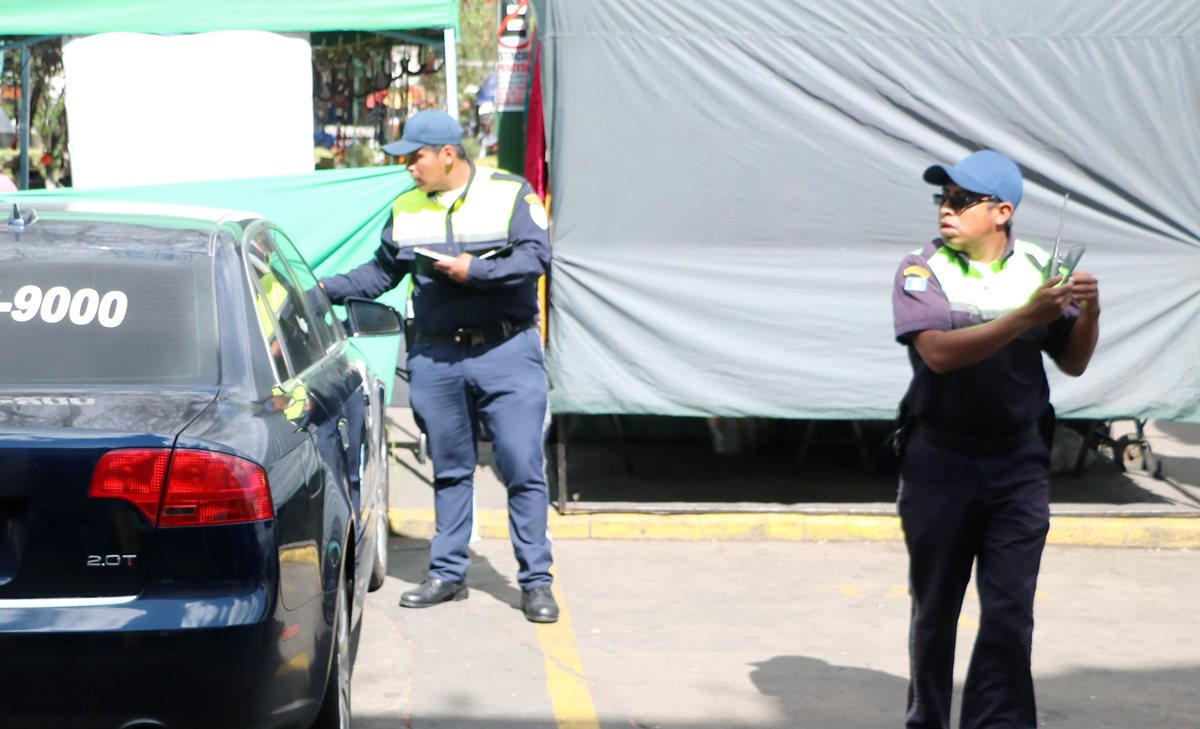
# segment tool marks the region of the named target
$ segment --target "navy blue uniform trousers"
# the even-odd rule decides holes
[[[491,435],[496,466],[507,488],[510,532],[518,567],[518,581],[523,589],[551,583],[551,549],[547,534],[548,493],[544,473],[543,434],[547,397],[543,352],[537,329],[528,329],[502,342],[490,345],[470,346],[417,341],[409,357],[410,399],[415,415],[427,435],[435,476],[436,534],[432,541],[429,576],[456,582],[464,580],[470,561],[468,546],[472,525],[473,477],[477,462],[477,442],[482,421]]]
[[[978,633],[965,682],[960,726],[964,729],[1036,729],[1037,725],[1031,667],[1034,593],[1049,524],[1049,448],[1037,438],[1002,456],[969,455],[935,446],[917,435],[909,442],[902,465],[898,505],[910,561],[912,620],[910,630],[910,680],[906,729],[950,729],[952,679],[958,618],[974,561],[981,612]]]

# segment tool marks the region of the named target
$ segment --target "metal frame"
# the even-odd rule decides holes
[[[572,497],[568,482],[568,445],[573,423],[573,415],[567,412],[552,415],[553,442],[546,447],[548,487],[552,495],[557,494],[554,504],[560,514],[597,513],[637,513],[660,514],[687,513],[756,513],[765,512],[821,514],[825,513],[888,514],[895,513],[891,507],[884,509],[847,505],[832,508],[827,506],[784,505],[765,503],[711,502],[590,502],[579,498],[578,492]],[[874,472],[876,465],[871,457],[861,420],[848,421],[851,432],[846,436],[815,437],[818,424],[826,421],[810,420],[807,425],[795,460],[797,466],[802,465],[809,449],[812,444],[852,443],[856,446],[865,472]],[[627,476],[634,477],[634,467],[620,414],[609,414],[608,421],[621,452],[622,465]]]
[[[850,503],[833,506],[826,504],[789,504],[729,502],[668,502],[588,501],[578,492],[572,494],[568,481],[568,445],[573,428],[572,415],[559,413],[552,416],[553,439],[547,446],[547,478],[554,505],[560,514],[632,513],[651,514],[758,513],[894,515],[894,506],[881,507]],[[1069,474],[1073,478],[1081,477],[1089,452],[1108,457],[1121,472],[1137,468],[1157,480],[1167,480],[1162,460],[1153,453],[1144,429],[1145,419],[1131,418],[1135,431],[1114,439],[1110,432],[1114,420],[1081,420],[1059,421],[1060,426],[1069,422],[1082,439]],[[838,423],[810,420],[806,426],[796,458],[796,465],[801,465],[811,445],[818,443],[844,443],[856,445],[864,470],[872,473],[877,467],[863,430],[863,421],[847,421],[850,431],[842,435],[817,437],[818,428]],[[620,446],[626,475],[633,476],[633,466],[618,415],[609,415],[615,441]],[[1074,509],[1059,504],[1054,511],[1055,515],[1083,514],[1112,516],[1134,513],[1119,507],[1104,509]],[[1169,515],[1178,513],[1170,510],[1137,510],[1138,516]]]
[[[0,52],[21,48],[26,48],[30,46],[39,44],[43,42],[61,37],[61,35],[45,35],[27,38],[17,41],[0,42]]]
[[[453,28],[445,28],[441,39],[427,37],[412,33],[397,31],[375,31],[378,35],[411,44],[443,49],[444,69],[446,76],[446,112],[455,119],[459,120],[458,103],[458,68],[456,32]]]
[[[413,33],[401,31],[374,31],[376,35],[390,38],[415,45],[421,45],[435,48],[440,47],[445,43],[444,39],[432,38]]]
[[[29,187],[29,177],[30,169],[29,158],[31,111],[30,95],[31,75],[31,57],[28,46],[22,46],[21,51],[21,95],[18,114],[20,129],[19,178],[18,183],[19,189],[26,191]]]

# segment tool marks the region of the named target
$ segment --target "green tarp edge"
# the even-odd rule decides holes
[[[151,3],[144,0],[0,0],[0,35],[44,35],[91,34],[108,32],[193,33],[227,30],[257,30],[281,32],[307,32],[341,30],[406,30],[436,28],[453,28],[459,33],[459,0],[347,0],[316,2],[309,0],[191,0],[187,2]]]
[[[255,212],[277,224],[289,237],[320,276],[343,272],[371,259],[379,243],[379,234],[395,197],[413,186],[408,172],[399,166],[319,171],[301,175],[199,182],[137,187],[82,190],[69,189],[28,191],[0,196],[7,212],[15,201],[23,207],[42,201],[58,203],[109,200],[196,206]],[[370,369],[385,383],[389,402],[401,342],[399,336],[350,340]],[[403,313],[408,293],[407,281],[378,299]]]

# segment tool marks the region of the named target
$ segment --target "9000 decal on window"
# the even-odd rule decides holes
[[[15,322],[28,322],[37,318],[46,323],[53,324],[67,321],[78,326],[85,326],[95,322],[106,328],[117,328],[124,320],[128,310],[128,296],[122,291],[116,290],[103,293],[91,288],[83,288],[73,292],[64,286],[54,286],[44,292],[37,285],[25,285],[17,289],[12,301],[0,299],[0,314],[9,314]]]

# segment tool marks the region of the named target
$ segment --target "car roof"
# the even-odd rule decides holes
[[[237,241],[247,226],[263,218],[256,213],[194,206],[136,202],[94,200],[50,203],[38,201],[22,202],[11,199],[0,203],[1,218],[9,221],[15,204],[20,217],[27,218],[32,211],[37,217],[26,225],[0,225],[0,244],[52,245],[89,248],[120,248],[165,247],[179,251],[208,252],[214,233],[224,229]]]

